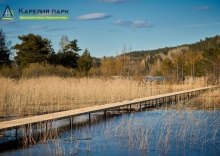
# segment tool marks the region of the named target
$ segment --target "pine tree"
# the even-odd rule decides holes
[[[9,56],[10,58],[10,47],[9,49],[11,42],[8,42],[7,43],[5,34],[2,30],[1,28],[0,33],[0,67],[2,67],[4,65],[9,65],[10,63],[11,62]]]
[[[23,42],[20,44],[16,44],[13,48],[17,50],[17,55],[15,58],[15,59],[18,64],[19,65],[23,67],[28,65],[31,63],[37,63],[35,62],[42,63],[46,63],[49,59],[49,58],[53,51],[51,44],[51,43],[48,39],[44,38],[43,39],[40,35],[28,34],[29,35],[18,36],[18,38]]]
[[[78,67],[81,73],[82,72],[86,74],[84,75],[88,75],[88,73],[90,69],[92,66],[92,57],[91,57],[89,52],[86,48],[85,50],[81,57],[79,58],[78,63]]]

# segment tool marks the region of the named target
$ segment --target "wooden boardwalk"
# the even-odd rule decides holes
[[[51,121],[59,119],[67,118],[77,116],[88,114],[89,116],[89,121],[90,119],[90,114],[93,113],[97,112],[104,111],[104,114],[106,114],[106,111],[116,109],[116,110],[120,108],[120,107],[124,107],[126,106],[131,108],[132,105],[136,104],[140,105],[140,108],[145,105],[154,105],[158,103],[164,103],[168,101],[169,100],[176,101],[189,98],[194,95],[197,95],[206,91],[217,88],[217,86],[212,86],[210,87],[206,87],[188,90],[183,91],[179,91],[171,93],[157,95],[148,97],[140,98],[132,100],[120,102],[112,103],[90,107],[65,111],[54,113],[24,118],[13,120],[8,121],[0,122],[0,131],[1,131],[18,128],[22,126],[27,125],[44,122]]]

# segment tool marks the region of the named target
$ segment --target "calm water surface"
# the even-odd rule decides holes
[[[166,110],[154,110],[152,111],[144,111],[131,114],[120,115],[116,117],[114,117],[92,124],[86,124],[77,128],[63,132],[60,138],[52,140],[49,140],[45,143],[38,143],[29,147],[2,153],[0,155],[10,156],[25,155],[69,155],[107,155],[111,156],[122,155],[195,155],[220,155],[220,111],[188,111]]]

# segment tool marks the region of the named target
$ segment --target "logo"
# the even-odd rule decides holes
[[[69,11],[70,10],[58,9],[31,9],[19,8],[19,12],[18,10],[19,16],[19,20],[69,20],[69,15],[68,17]]]
[[[7,6],[2,16],[2,20],[14,20],[14,13],[12,9],[11,11],[8,5]]]

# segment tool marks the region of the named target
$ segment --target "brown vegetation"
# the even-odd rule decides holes
[[[57,112],[58,111],[74,109],[92,106],[95,105],[99,105],[138,98],[143,97],[171,92],[179,90],[184,90],[198,87],[202,87],[205,83],[202,81],[205,79],[199,79],[196,83],[188,81],[183,85],[179,84],[173,85],[162,83],[157,84],[153,82],[136,81],[132,80],[115,78],[116,79],[92,78],[72,78],[50,77],[41,77],[37,78],[24,78],[17,80],[6,78],[0,78],[0,84],[1,88],[0,97],[0,111],[1,117],[5,120],[6,118],[10,119],[15,118],[20,118],[26,116],[30,116],[45,113]]]
[[[192,109],[196,109],[213,110],[220,110],[220,89],[216,89],[218,90],[215,90],[211,92],[206,93],[199,96],[191,101],[191,107]]]

